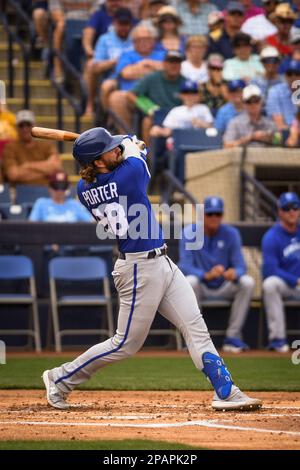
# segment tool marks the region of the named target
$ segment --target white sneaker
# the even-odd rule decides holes
[[[67,409],[71,406],[65,402],[68,393],[61,392],[56,386],[51,376],[51,371],[47,370],[43,372],[42,378],[44,382],[46,390],[46,397],[49,404],[50,405],[55,408],[60,409]]]
[[[261,400],[249,397],[244,393],[237,387],[233,384],[230,394],[228,398],[224,400],[219,399],[219,398],[215,392],[214,397],[212,403],[212,408],[216,410],[223,411],[233,410],[242,411],[252,411],[261,408],[262,404]]]

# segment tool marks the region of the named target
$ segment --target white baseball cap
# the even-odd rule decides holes
[[[262,49],[260,53],[260,57],[263,61],[263,59],[275,58],[279,58],[280,56],[278,51],[275,47],[271,46],[267,46]]]
[[[243,93],[242,97],[245,102],[252,98],[253,97],[262,97],[262,93],[260,89],[257,85],[252,84],[252,85],[250,84],[243,89]]]
[[[17,113],[16,118],[16,123],[17,125],[23,122],[27,122],[31,124],[34,124],[35,122],[35,117],[33,112],[29,110],[21,110]]]

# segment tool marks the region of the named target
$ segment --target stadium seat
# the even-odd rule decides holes
[[[55,342],[55,350],[59,352],[62,350],[62,337],[68,335],[95,335],[104,334],[109,337],[113,336],[114,331],[110,288],[105,261],[98,257],[78,257],[74,258],[68,257],[60,257],[52,259],[49,263],[50,296]],[[70,329],[60,330],[59,319],[59,307],[69,307],[71,306],[106,306],[108,329]],[[67,281],[85,283],[92,281],[102,281],[104,294],[92,295],[78,295],[74,284],[75,295],[58,295],[58,281]]]
[[[16,188],[16,203],[19,204],[27,204],[32,206],[37,199],[41,197],[49,197],[49,194],[48,189],[46,186],[24,185],[17,185]]]
[[[10,203],[10,196],[9,185],[7,184],[0,184],[0,203]]]
[[[25,335],[34,337],[35,343],[35,348],[37,352],[41,351],[40,333],[38,311],[36,293],[36,286],[33,267],[31,260],[28,257],[20,255],[16,256],[0,256],[0,281],[7,281],[28,280],[29,284],[28,293],[23,294],[18,292],[18,291],[0,294],[0,305],[26,305],[31,306],[32,310],[33,324],[33,329],[8,329],[0,330],[0,335]]]

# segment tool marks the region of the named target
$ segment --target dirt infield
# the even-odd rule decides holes
[[[224,449],[300,449],[300,393],[276,392],[261,392],[249,393],[263,399],[264,405],[263,410],[249,413],[222,413],[213,411],[210,407],[212,392],[147,392],[75,391],[70,398],[71,409],[67,411],[58,411],[47,406],[43,391],[29,390],[0,390],[0,440],[41,440],[150,439],[181,443],[203,448]]]

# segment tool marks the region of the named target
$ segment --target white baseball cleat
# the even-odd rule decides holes
[[[65,393],[59,390],[56,386],[51,376],[51,371],[47,370],[43,372],[42,378],[45,385],[46,391],[46,397],[49,404],[50,405],[55,408],[60,409],[67,409],[71,406],[65,402],[68,393]]]
[[[233,384],[230,394],[228,398],[223,400],[219,399],[215,392],[214,397],[212,403],[212,408],[219,411],[253,411],[259,409],[262,405],[262,401],[259,399],[249,397],[244,393],[237,387]]]

